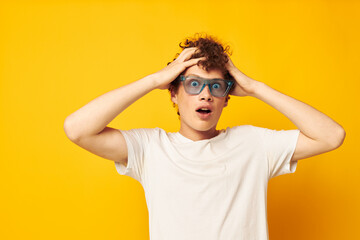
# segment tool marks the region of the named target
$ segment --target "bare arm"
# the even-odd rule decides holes
[[[253,95],[255,97],[272,106],[282,113],[294,123],[299,128],[300,132],[296,148],[291,161],[296,161],[300,159],[306,158],[326,152],[336,149],[342,144],[345,137],[345,131],[340,125],[328,116],[309,105],[291,97],[279,92],[265,84],[261,84],[257,89]]]
[[[307,104],[286,95],[274,89],[263,83],[250,78],[236,68],[230,60],[227,65],[230,72],[236,81],[236,86],[231,94],[241,96],[252,96],[272,106],[283,114],[298,127],[300,133],[292,161],[296,161],[333,150],[337,148],[343,143],[345,136],[345,131],[342,126],[326,115]]]
[[[129,84],[106,93],[98,97],[67,117],[64,123],[64,129],[66,134],[69,139],[81,147],[99,156],[115,161],[126,162],[127,158],[127,152],[125,140],[120,131],[107,126],[113,119],[138,99],[155,89],[167,89],[169,84],[183,71],[188,67],[193,65],[203,58],[200,58],[188,60],[193,53],[195,52],[196,48],[188,48],[183,51],[176,60],[162,70]]]
[[[70,139],[76,139],[87,136],[95,135],[103,131],[106,126],[118,115],[122,112],[129,106],[137,100],[151,91],[155,89],[155,75],[149,75],[139,80],[106,93],[93,100],[78,110],[67,117],[65,121],[65,132]]]

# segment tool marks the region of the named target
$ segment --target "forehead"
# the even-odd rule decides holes
[[[184,76],[195,75],[204,78],[224,78],[224,77],[221,71],[218,69],[211,70],[208,72],[201,67],[194,65],[194,66],[187,68],[188,69],[184,72]]]

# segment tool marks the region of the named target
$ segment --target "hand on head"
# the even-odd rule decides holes
[[[191,59],[189,58],[196,52],[197,48],[195,47],[190,47],[192,48],[187,48],[182,51],[176,59],[164,68],[157,72],[156,71],[157,77],[156,84],[158,89],[168,89],[170,83],[174,80],[184,71],[189,67],[190,67],[198,63],[198,61],[207,59],[203,57]]]
[[[250,96],[254,94],[256,89],[259,85],[260,82],[253,79],[249,77],[242,72],[234,65],[232,61],[229,56],[229,60],[226,64],[226,67],[230,74],[235,80],[234,86],[230,92],[230,95],[239,96]]]

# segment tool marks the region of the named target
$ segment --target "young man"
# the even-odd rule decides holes
[[[69,116],[65,121],[64,128],[68,138],[81,147],[104,158],[113,160],[119,173],[133,178],[140,182],[144,188],[149,214],[150,238],[156,240],[187,240],[268,239],[267,212],[267,186],[269,179],[284,174],[295,172],[298,160],[333,150],[341,145],[345,136],[345,130],[329,117],[310,106],[275,90],[264,83],[251,79],[234,66],[225,49],[211,37],[200,37],[186,42],[184,49],[166,68],[132,83],[111,91],[95,99]],[[140,128],[126,131],[107,127],[108,123],[135,101],[154,89],[170,89],[172,102],[177,105],[181,123],[180,132],[170,133],[159,128],[149,129]],[[247,125],[243,125],[221,130],[215,129],[223,109],[228,103],[228,93],[235,96],[249,96],[257,98],[277,109],[292,121],[299,129],[278,131]]]

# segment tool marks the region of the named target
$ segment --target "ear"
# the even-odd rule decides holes
[[[224,107],[226,107],[228,105],[228,101],[230,98],[229,94],[228,97],[227,95],[224,103]]]
[[[173,103],[178,104],[177,97],[177,95],[174,90],[171,90],[171,100]]]

